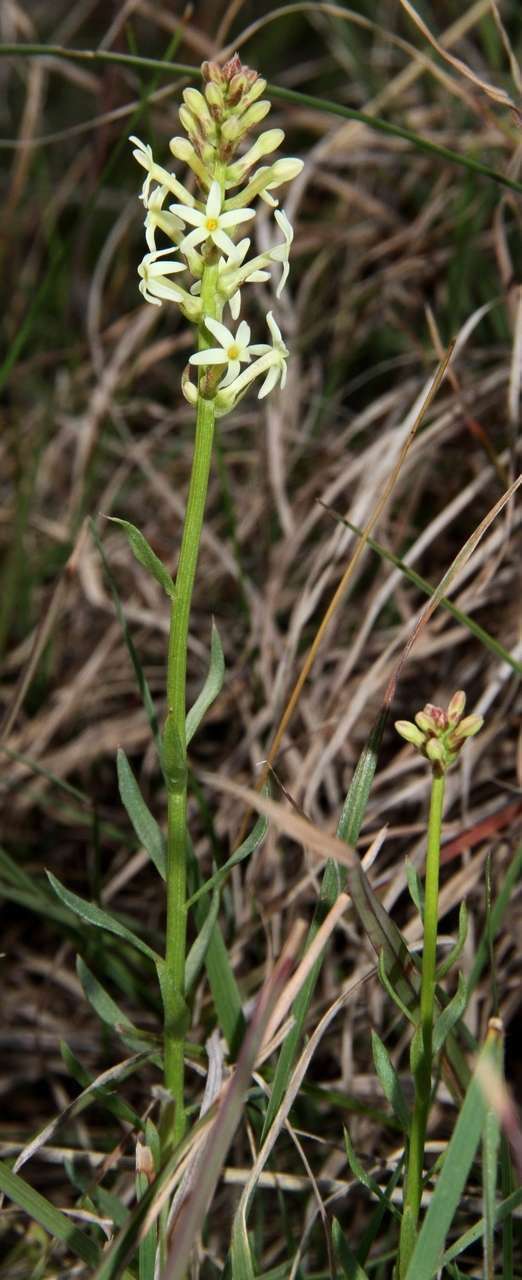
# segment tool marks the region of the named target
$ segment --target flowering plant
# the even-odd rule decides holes
[[[161,762],[168,796],[166,865],[165,870],[167,908],[165,956],[157,964],[164,1009],[164,1081],[173,1103],[172,1140],[178,1142],[185,1130],[184,1079],[184,1043],[189,1020],[186,963],[187,745],[222,680],[223,656],[216,628],[213,632],[209,696],[205,691],[186,715],[186,671],[191,599],[195,579],[211,461],[215,419],[232,410],[257,378],[259,400],[285,382],[288,351],[271,310],[266,317],[270,342],[252,343],[250,326],[240,318],[243,286],[268,280],[274,263],[282,268],[276,292],[278,298],[287,280],[293,231],[273,192],[297,175],[303,166],[299,159],[281,159],[257,165],[284,141],[282,129],[265,130],[246,151],[244,145],[249,130],[265,118],[271,106],[262,96],[267,83],[235,56],[224,65],[203,63],[204,92],[192,87],[185,89],[178,117],[187,137],[172,137],[169,150],[190,170],[190,187],[155,160],[150,146],[133,136],[134,156],[146,173],[141,195],[145,211],[146,252],[138,268],[140,290],[145,300],[156,307],[174,301],[186,318],[197,326],[197,349],[190,356],[180,380],[184,396],[196,411],[196,428],[190,485],[175,583],[139,531],[122,520],[135,553],[166,591],[171,610],[167,668],[167,712],[161,742]],[[253,202],[258,196],[270,206],[281,238],[268,250],[249,258],[250,238],[237,239],[240,228],[256,219]],[[228,306],[232,328],[222,320]],[[221,674],[215,680],[211,665]]]

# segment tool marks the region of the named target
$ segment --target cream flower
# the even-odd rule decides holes
[[[270,252],[270,256],[271,260],[283,263],[283,270],[279,284],[276,291],[276,297],[279,298],[285,285],[289,272],[289,254],[294,235],[293,228],[284,210],[275,209],[274,216],[284,236],[284,243],[276,245]]]
[[[172,212],[194,227],[194,230],[187,235],[180,245],[180,251],[184,253],[209,238],[226,254],[231,254],[234,249],[234,242],[226,232],[225,228],[233,227],[254,217],[256,211],[248,207],[222,212],[222,195],[219,181],[213,180],[204,211],[175,204],[169,207]]]
[[[156,253],[155,233],[158,229],[163,232],[177,245],[182,237],[184,227],[182,221],[173,214],[163,208],[164,201],[169,193],[166,185],[155,187],[148,197],[147,212],[144,225],[146,240],[150,253]]]
[[[174,195],[186,205],[190,207],[195,204],[195,199],[176,177],[154,161],[152,150],[149,144],[144,144],[138,137],[131,135],[129,140],[137,145],[132,154],[137,161],[147,172],[147,176],[143,184],[141,198],[146,208],[148,208],[151,182],[155,181],[161,186],[166,186],[168,191]]]
[[[227,364],[226,376],[219,383],[220,388],[228,386],[239,374],[241,363],[249,363],[251,359],[251,352],[257,349],[249,347],[251,329],[245,321],[241,322],[235,335],[222,323],[206,315],[204,323],[206,327],[218,341],[220,346],[199,351],[190,357],[189,363],[205,367],[212,365]]]
[[[287,372],[287,367],[286,363],[289,352],[283,341],[281,332],[271,312],[267,312],[266,319],[272,339],[272,344],[257,344],[249,349],[262,358],[255,363],[259,365],[269,355],[271,360],[267,376],[258,393],[258,400],[267,396],[279,381],[282,390],[286,384]]]
[[[286,384],[286,361],[289,353],[284,343],[278,326],[270,311],[266,317],[272,340],[272,344],[256,344],[248,348],[249,356],[256,354],[259,358],[227,385],[221,384],[217,392],[215,403],[218,418],[231,411],[254,380],[263,374],[267,374],[258,393],[258,399],[265,398],[279,382],[282,388]]]
[[[172,252],[171,248],[147,254],[138,268],[140,279],[139,289],[146,301],[156,306],[161,306],[163,300],[176,302],[187,318],[198,322],[201,312],[201,305],[200,301],[190,296],[186,291],[169,280],[167,276],[186,271],[186,265],[172,260],[165,260],[165,255]]]

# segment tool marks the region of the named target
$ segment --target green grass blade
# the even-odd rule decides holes
[[[4,1163],[0,1163],[0,1191],[6,1195],[26,1213],[31,1220],[40,1224],[51,1236],[60,1241],[78,1257],[90,1267],[96,1267],[100,1257],[100,1250],[97,1244],[76,1227],[72,1223],[66,1215],[52,1205],[45,1197],[35,1190],[23,1179],[8,1168]]]
[[[340,1265],[343,1277],[347,1280],[368,1280],[368,1275],[348,1246],[346,1239],[339,1222],[336,1218],[332,1218],[332,1238],[335,1254]]]
[[[479,1144],[488,1107],[479,1080],[478,1072],[483,1068],[495,1069],[502,1051],[501,1036],[496,1024],[490,1024],[490,1028],[473,1074],[449,1144],[441,1171],[408,1268],[406,1280],[432,1280],[440,1268],[445,1239],[460,1203],[468,1175]]]
[[[367,536],[359,527],[330,507],[325,507],[329,514],[339,523],[350,529],[360,538],[364,536],[367,545],[383,559],[394,565],[414,585],[425,594],[430,597],[435,594],[436,588],[406,563],[388,549],[371,537]],[[516,674],[522,675],[522,664],[492,636],[471,617],[459,609],[447,597],[442,596],[439,601],[440,605],[455,618],[458,623],[464,627],[480,641],[482,645],[495,655],[498,659],[508,664]]]

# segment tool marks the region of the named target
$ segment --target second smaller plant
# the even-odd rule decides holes
[[[399,720],[395,725],[398,733],[424,755],[431,764],[432,780],[428,826],[423,922],[423,940],[419,1018],[411,1046],[411,1059],[415,1088],[415,1100],[409,1135],[407,1163],[399,1253],[398,1280],[405,1280],[410,1260],[415,1246],[422,1191],[425,1143],[431,1096],[432,1067],[434,1055],[434,1024],[437,971],[437,948],[440,848],[446,772],[455,763],[466,740],[479,732],[484,720],[478,715],[464,716],[466,698],[464,691],[457,691],[451,699],[447,710],[429,703],[416,714],[414,722]]]

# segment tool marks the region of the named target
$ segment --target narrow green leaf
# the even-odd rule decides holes
[[[501,1037],[496,1025],[490,1024],[490,1028],[466,1093],[434,1192],[408,1267],[406,1280],[432,1280],[440,1268],[444,1243],[462,1196],[466,1182],[480,1139],[487,1110],[487,1103],[479,1081],[479,1072],[485,1067],[494,1070],[501,1050]]]
[[[0,1191],[5,1194],[34,1221],[38,1223],[54,1238],[60,1241],[78,1257],[91,1268],[97,1266],[100,1256],[100,1250],[97,1244],[75,1226],[68,1217],[55,1207],[43,1196],[18,1175],[12,1172],[4,1163],[0,1163]]]
[[[400,1220],[400,1212],[382,1190],[380,1186],[377,1182],[365,1169],[358,1158],[352,1144],[348,1130],[344,1129],[344,1134],[345,1148],[349,1165],[354,1176],[380,1203],[385,1205],[386,1209],[398,1220]]]
[[[96,905],[88,902],[65,888],[51,872],[47,871],[49,882],[60,900],[81,919],[95,927],[102,928],[122,938],[157,964],[161,958],[147,943],[123,924],[115,917]]]
[[[464,901],[462,901],[459,910],[459,917],[458,934],[456,942],[444,959],[439,965],[436,972],[436,980],[441,981],[451,969],[462,952],[467,937],[468,921],[467,909]]]
[[[368,1280],[367,1274],[354,1255],[348,1245],[343,1231],[338,1220],[334,1217],[332,1220],[332,1237],[335,1253],[341,1268],[345,1280]]]
[[[120,796],[138,839],[144,847],[163,880],[166,880],[166,865],[165,842],[159,826],[144,800],[139,787],[125,753],[123,749],[119,748],[117,754],[117,770]]]
[[[194,905],[201,897],[220,887],[227,878],[231,869],[259,848],[268,828],[268,820],[264,815],[260,815],[257,820],[251,832],[231,856],[187,901],[187,909]]]
[[[444,1266],[473,1244],[483,1236],[485,1225],[483,1216],[457,1239],[443,1254],[441,1262]],[[512,1225],[514,1212],[522,1205],[522,1188],[518,1188],[496,1207],[495,1218],[496,1225]],[[502,1280],[513,1280],[512,1273],[504,1268],[502,1272]]]
[[[212,994],[214,1007],[218,1022],[233,1057],[237,1055],[245,1030],[245,1020],[243,1015],[241,998],[231,965],[229,951],[224,941],[219,922],[216,921],[211,934],[205,957],[205,966]],[[195,903],[194,912],[197,927],[200,931],[204,925],[207,913],[206,905],[201,899]],[[189,840],[188,845],[188,854],[196,883],[200,877],[199,867]]]
[[[141,1125],[141,1119],[138,1113],[133,1110],[125,1100],[117,1095],[111,1087],[114,1082],[123,1080],[136,1071],[147,1061],[148,1056],[142,1052],[125,1064],[116,1066],[114,1075],[104,1073],[105,1085],[101,1084],[89,1074],[63,1040],[60,1044],[60,1050],[63,1061],[70,1075],[82,1087],[82,1092],[60,1115],[55,1122],[51,1122],[54,1128],[70,1120],[92,1102],[98,1104],[123,1123],[139,1129]],[[52,1131],[46,1127],[42,1141],[48,1142]]]
[[[157,716],[148,684],[138,655],[131,636],[117,587],[105,551],[94,522],[90,519],[89,524],[90,531],[101,558],[112,595],[116,613],[135,674],[137,684],[156,745],[160,745],[159,730]]]
[[[77,974],[83,989],[86,998],[102,1022],[109,1026],[116,1034],[120,1034],[124,1030],[128,1030],[138,1037],[139,1032],[132,1022],[108,993],[91,971],[80,956],[77,956],[76,966]]]
[[[195,702],[186,717],[186,742],[188,746],[207,711],[219,694],[223,685],[225,670],[224,654],[218,630],[214,620],[212,621],[210,663],[208,672],[202,688]]]
[[[404,867],[410,896],[421,918],[423,914],[423,889],[419,874],[409,858],[407,856],[404,861]]]
[[[461,1018],[465,1010],[468,997],[467,984],[463,974],[459,972],[457,990],[452,998],[437,1018],[433,1030],[433,1053],[437,1054],[442,1048],[449,1034]]]
[[[255,1280],[256,1272],[245,1221],[242,1214],[236,1213],[234,1217],[230,1255],[230,1262],[231,1280]]]
[[[171,600],[175,600],[175,586],[171,575],[153,550],[142,532],[135,526],[127,520],[116,517],[107,517],[110,521],[122,527],[126,535],[132,551],[137,561],[146,569],[162,588]]]
[[[184,985],[185,997],[189,994],[196,981],[207,954],[218,915],[220,900],[219,893],[216,889],[213,894],[204,922],[186,957],[185,970],[185,981]]]
[[[405,1134],[408,1134],[410,1125],[410,1115],[399,1077],[392,1063],[388,1053],[382,1041],[376,1032],[372,1030],[371,1038],[373,1058],[376,1071],[385,1095]]]
[[[484,1221],[485,1225],[484,1234],[484,1280],[494,1280],[495,1274],[495,1245],[494,1238],[497,1197],[497,1188],[501,1131],[499,1118],[496,1112],[492,1107],[488,1107],[485,1117],[482,1138],[482,1172]]]

